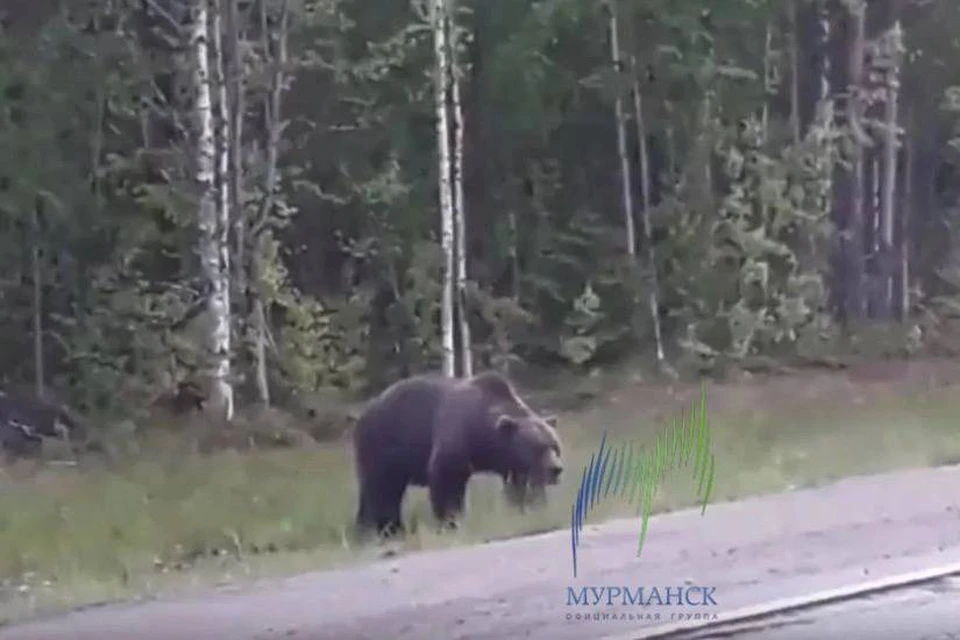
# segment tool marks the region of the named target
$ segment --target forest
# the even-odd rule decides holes
[[[357,398],[426,369],[461,375],[489,367],[512,373],[530,367],[586,372],[630,357],[673,376],[786,363],[823,363],[847,353],[886,357],[955,353],[954,320],[960,312],[957,212],[960,93],[960,4],[952,0],[482,0],[209,0],[6,1],[0,12],[0,370],[3,384],[57,398],[89,416],[145,416],[163,399],[196,392],[227,421],[251,406],[295,407],[311,396]]]

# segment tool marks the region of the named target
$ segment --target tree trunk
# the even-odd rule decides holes
[[[198,225],[200,232],[200,254],[205,276],[209,285],[207,308],[209,317],[208,346],[211,358],[210,406],[220,418],[230,421],[233,416],[233,391],[230,379],[230,320],[229,293],[225,286],[227,280],[222,272],[222,257],[228,247],[221,247],[222,237],[219,227],[218,204],[216,178],[216,150],[208,42],[214,41],[210,37],[208,3],[199,1],[193,8],[190,35],[195,67],[193,75],[194,113],[196,132],[196,161],[195,178],[200,196],[198,211]]]
[[[887,71],[887,87],[884,114],[885,125],[884,146],[884,172],[882,190],[880,230],[883,280],[882,289],[883,317],[889,319],[894,318],[894,280],[899,267],[898,262],[894,257],[894,237],[895,203],[897,170],[899,79],[899,70],[900,66],[899,53],[902,37],[899,19],[895,19],[891,30],[889,44],[889,65]]]
[[[866,2],[859,0],[849,6],[851,26],[848,43],[848,69],[847,98],[848,123],[852,135],[853,145],[849,178],[850,182],[850,193],[847,230],[848,238],[844,257],[847,269],[845,286],[846,292],[846,310],[849,318],[856,320],[864,316],[864,291],[865,287],[864,266],[865,254],[863,244],[864,220],[864,142],[869,139],[863,130],[864,99],[862,95],[865,45]]]
[[[897,317],[902,322],[906,322],[910,309],[910,273],[909,266],[912,213],[914,197],[915,144],[911,133],[913,132],[911,112],[906,118],[906,122],[911,126],[904,134],[903,164],[901,170],[903,178],[903,186],[901,194],[901,210],[898,219],[898,253],[900,261],[897,282],[897,298],[899,302],[897,309]]]
[[[43,327],[43,277],[42,259],[40,243],[40,225],[38,208],[40,204],[39,198],[32,211],[31,218],[31,258],[32,286],[33,353],[35,393],[38,398],[43,398],[45,393],[44,340]]]
[[[880,280],[879,265],[879,242],[878,227],[880,204],[880,162],[875,150],[871,149],[866,155],[863,179],[865,192],[864,207],[864,233],[865,269],[866,281],[868,285],[866,298],[867,314],[871,318],[879,315],[880,301],[878,285]]]
[[[832,72],[831,49],[831,40],[833,36],[833,30],[831,24],[831,14],[827,0],[820,0],[817,5],[817,21],[819,36],[818,47],[820,51],[819,59],[820,63],[819,89],[818,93],[819,101],[825,101],[831,99],[831,76]],[[833,123],[831,118],[829,122]]]
[[[454,194],[454,213],[456,268],[456,314],[459,320],[460,358],[461,376],[468,377],[473,375],[472,341],[467,310],[467,296],[466,292],[467,270],[466,220],[463,170],[464,150],[464,121],[460,95],[460,71],[457,53],[458,42],[455,22],[450,14],[445,14],[448,22],[449,62],[449,77],[454,125],[454,154],[452,167]]]
[[[508,221],[510,237],[509,257],[511,265],[512,278],[511,279],[511,297],[515,302],[519,302],[521,297],[521,273],[519,257],[519,229],[517,212],[512,207],[508,214]]]
[[[818,115],[818,105],[822,97],[823,77],[829,77],[831,56],[830,41],[831,14],[826,0],[789,0],[791,4],[790,9],[790,17],[794,19],[793,25],[795,60],[791,59],[791,63],[795,64],[793,78],[796,85],[798,123],[796,127],[801,138],[806,134],[811,126],[815,126]]]
[[[852,18],[842,3],[832,4],[827,0],[817,0],[818,29],[820,36],[821,61],[819,123],[826,133],[838,137],[847,127],[850,114],[850,96],[846,95],[850,87],[850,66],[848,62],[852,29]],[[850,160],[844,154],[842,158],[831,158],[828,165],[823,167],[828,175],[826,199],[831,218],[837,232],[837,242],[831,254],[831,305],[835,315],[842,325],[846,325],[850,315],[848,308],[850,233],[849,229],[853,178],[844,163],[833,159]],[[843,144],[824,147],[838,156],[843,155]]]
[[[261,4],[261,21],[264,55],[269,55],[272,65],[270,90],[264,98],[263,107],[266,159],[263,188],[264,194],[252,234],[253,249],[250,257],[253,305],[255,376],[259,401],[266,406],[270,405],[270,391],[268,379],[267,346],[269,337],[264,286],[265,256],[269,239],[269,220],[273,213],[278,176],[278,164],[279,148],[284,127],[281,112],[286,68],[289,13],[289,2],[282,0],[279,9],[280,13],[275,34],[271,33],[266,7]],[[276,46],[271,46],[273,35],[276,35]]]
[[[836,147],[832,137],[836,127],[835,98],[833,94],[831,76],[833,72],[831,61],[833,31],[831,27],[831,15],[825,2],[820,2],[817,6],[818,46],[819,72],[813,121],[817,129],[816,133],[823,155],[817,158],[818,168],[824,177],[821,205],[821,211],[828,212],[832,209],[835,163],[833,153]]]
[[[239,0],[224,0],[227,4],[226,19],[227,40],[229,47],[225,52],[227,59],[228,102],[231,106],[228,137],[230,157],[230,204],[234,217],[233,225],[234,233],[233,243],[234,251],[234,291],[238,294],[234,303],[238,318],[246,319],[249,314],[247,259],[247,225],[248,221],[242,200],[244,177],[244,170],[242,158],[243,144],[243,126],[246,109],[245,95],[243,87],[243,75],[240,63],[240,43],[241,39],[240,18],[237,5]]]
[[[622,201],[624,210],[626,250],[632,262],[636,254],[636,235],[633,205],[632,182],[626,136],[626,117],[624,112],[622,96],[619,90],[623,74],[620,56],[616,0],[612,0],[608,5],[610,14],[609,18],[611,59],[617,80],[618,89],[614,104],[616,124],[618,152],[621,170]]]
[[[230,132],[233,119],[231,115],[231,103],[228,97],[228,84],[225,71],[226,65],[226,55],[223,44],[222,26],[225,4],[234,0],[211,0],[211,12],[209,24],[215,64],[213,82],[217,89],[217,115],[215,120],[218,133],[216,137],[219,144],[217,151],[217,175],[216,184],[218,200],[218,224],[217,241],[219,257],[219,269],[218,276],[226,307],[230,316],[228,330],[232,341],[232,322],[233,316],[231,308],[231,254],[230,231],[233,220],[232,208],[230,160],[233,155]]]
[[[456,377],[456,357],[454,335],[454,288],[455,266],[454,245],[455,239],[453,201],[451,181],[451,162],[449,112],[449,87],[446,0],[431,0],[431,25],[433,33],[435,60],[435,93],[436,131],[438,150],[438,179],[441,220],[441,244],[443,256],[441,310],[441,342],[444,376]]]
[[[657,361],[659,366],[663,366],[665,359],[659,313],[659,282],[655,250],[653,244],[652,227],[650,219],[651,199],[651,185],[648,148],[645,121],[642,108],[642,99],[639,82],[635,79],[633,85],[633,95],[636,129],[639,148],[640,164],[639,169],[642,194],[642,220],[647,263],[650,271],[650,284],[648,296],[648,302],[655,342]],[[637,68],[635,60],[633,67]]]
[[[672,104],[669,100],[664,100],[664,106],[665,110],[668,115],[668,120],[665,126],[665,141],[666,149],[665,153],[666,167],[666,177],[667,183],[673,189],[676,185],[678,166],[679,168],[677,145],[675,130],[672,118],[673,113]]]
[[[772,96],[771,77],[772,71],[773,39],[773,27],[769,18],[765,28],[763,67],[763,94],[761,110],[761,124],[763,135],[764,144],[766,144],[769,134],[769,117],[770,107],[769,103]]]
[[[797,4],[801,0],[789,0],[790,18],[790,74],[791,78],[790,97],[790,122],[794,145],[799,145],[802,139],[800,105],[800,75],[799,54],[800,40],[799,31],[798,8]]]

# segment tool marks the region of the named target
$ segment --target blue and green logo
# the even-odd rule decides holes
[[[711,450],[711,439],[706,417],[706,394],[705,383],[700,384],[699,398],[692,402],[689,412],[684,412],[672,421],[669,427],[660,432],[652,449],[647,450],[642,446],[634,447],[633,442],[627,442],[615,447],[607,447],[606,432],[602,436],[599,447],[584,470],[576,499],[572,507],[571,526],[571,541],[573,576],[577,577],[577,551],[586,516],[594,506],[611,494],[633,505],[637,505],[641,520],[638,542],[637,557],[641,555],[656,490],[662,483],[666,473],[675,469],[693,466],[693,477],[698,486],[697,496],[702,499],[701,515],[705,510],[713,487],[715,458]]]

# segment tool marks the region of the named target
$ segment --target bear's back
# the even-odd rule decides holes
[[[371,401],[355,427],[354,440],[358,463],[362,466],[370,465],[404,470],[418,482],[425,482],[427,465],[433,444],[433,431],[437,409],[457,380],[437,375],[427,374],[412,377],[396,382]]]

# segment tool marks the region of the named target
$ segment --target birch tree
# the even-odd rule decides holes
[[[819,73],[812,134],[817,147],[821,151],[815,159],[815,169],[819,175],[823,176],[818,204],[821,211],[831,211],[834,188],[834,173],[835,167],[834,148],[834,136],[836,117],[831,77],[832,70],[830,45],[832,34],[830,12],[826,0],[820,0],[816,6],[817,44],[819,51]],[[800,74],[798,66],[795,74]]]
[[[282,100],[286,79],[285,69],[287,64],[288,50],[289,4],[286,0],[281,0],[275,33],[269,28],[265,3],[261,3],[261,25],[264,55],[269,57],[272,68],[269,90],[263,100],[263,110],[266,156],[263,190],[264,194],[252,234],[253,250],[250,260],[254,300],[252,306],[254,330],[256,384],[260,401],[269,407],[270,393],[268,378],[267,353],[268,332],[264,283],[265,256],[268,230],[267,221],[273,209],[278,178],[278,159],[280,142],[285,127],[281,115]]]
[[[230,155],[229,186],[230,205],[233,213],[234,243],[233,265],[233,281],[234,291],[238,292],[234,305],[240,318],[246,318],[249,310],[246,306],[245,294],[247,287],[246,261],[247,223],[242,197],[244,181],[243,150],[243,127],[246,110],[246,97],[244,91],[243,73],[240,62],[241,29],[238,0],[226,0],[225,28],[227,46],[225,50],[226,66],[227,99],[231,105],[228,132],[228,147]]]
[[[867,3],[863,0],[855,0],[849,4],[852,22],[851,36],[848,53],[849,74],[848,87],[848,120],[854,140],[851,162],[851,193],[849,213],[849,246],[848,261],[849,267],[847,289],[849,303],[848,311],[855,318],[863,317],[865,299],[863,293],[865,289],[864,260],[864,228],[865,188],[864,174],[865,152],[864,147],[870,140],[864,129],[864,112],[866,105],[864,93],[864,71],[866,40],[866,21]]]
[[[32,300],[34,380],[35,392],[38,398],[43,398],[45,393],[44,340],[43,305],[43,268],[42,263],[40,217],[39,209],[41,201],[39,197],[31,212],[31,236],[30,240],[31,254]]]
[[[899,18],[896,18],[885,42],[886,82],[887,82],[884,113],[885,128],[884,132],[883,161],[884,172],[881,196],[880,215],[880,232],[882,249],[883,297],[883,312],[885,318],[892,318],[894,309],[894,281],[897,265],[893,257],[894,252],[895,197],[896,193],[898,149],[898,118],[900,51],[902,44],[902,37]]]
[[[657,270],[656,254],[653,246],[652,229],[650,218],[651,200],[650,196],[652,184],[650,172],[646,126],[642,106],[642,97],[639,82],[635,74],[633,85],[634,116],[639,148],[640,162],[639,170],[642,195],[642,220],[647,262],[651,276],[651,283],[648,295],[648,304],[654,333],[656,353],[658,365],[663,366],[665,362],[662,334],[658,309],[659,305],[659,280]],[[636,69],[636,62],[634,58],[632,66]]]
[[[761,107],[761,126],[764,144],[768,142],[769,133],[770,109],[770,102],[771,98],[774,94],[772,83],[773,63],[774,52],[773,47],[773,29],[772,18],[768,18],[765,28],[763,64],[763,97]]]
[[[865,103],[863,92],[863,79],[866,38],[866,2],[862,0],[851,0],[844,7],[846,14],[844,18],[848,27],[844,44],[846,57],[846,122],[851,138],[851,151],[841,196],[836,204],[835,214],[839,219],[841,231],[841,261],[842,267],[839,280],[842,293],[840,303],[841,317],[848,321],[863,318],[865,309],[864,226],[865,195],[864,164],[864,145],[870,141],[863,124]]]
[[[903,185],[900,198],[901,206],[899,218],[899,231],[897,243],[897,248],[900,259],[898,301],[897,309],[898,319],[903,323],[908,317],[910,306],[910,259],[911,223],[914,212],[914,177],[916,152],[915,131],[915,123],[912,110],[908,108],[905,120],[906,128],[904,138],[903,161]]]
[[[873,140],[873,146],[865,151],[865,160],[863,166],[865,191],[863,216],[864,224],[864,261],[867,271],[866,278],[868,286],[868,293],[866,302],[868,317],[875,317],[882,315],[885,278],[881,275],[882,263],[882,244],[880,232],[880,214],[882,205],[881,170],[881,159],[876,146],[877,140]],[[877,133],[876,138],[882,137]]]
[[[435,58],[435,100],[439,199],[441,219],[441,244],[443,256],[441,308],[441,343],[443,363],[443,374],[448,377],[456,377],[456,358],[454,332],[455,251],[454,206],[451,179],[451,159],[449,110],[450,94],[449,53],[447,26],[448,22],[446,0],[431,0],[430,12]]]
[[[622,69],[619,39],[619,29],[616,2],[612,1],[607,4],[609,15],[610,43],[611,59],[617,84],[617,90],[614,104],[617,135],[617,145],[621,171],[622,200],[624,209],[624,217],[626,236],[626,250],[632,261],[635,261],[636,251],[636,236],[632,189],[632,180],[626,140],[626,117],[621,93],[619,89],[622,76]]]
[[[470,329],[468,320],[466,303],[467,261],[466,228],[466,212],[463,179],[464,137],[464,119],[460,96],[460,86],[461,70],[458,60],[458,44],[456,23],[451,13],[445,13],[450,44],[449,61],[449,83],[454,124],[454,154],[452,168],[453,178],[455,243],[456,265],[456,309],[459,322],[460,356],[461,375],[465,377],[473,376],[473,364]]]
[[[789,49],[790,58],[789,62],[791,83],[790,88],[790,113],[789,120],[794,145],[799,145],[802,137],[800,109],[800,71],[799,54],[800,44],[799,25],[798,4],[800,0],[789,0],[789,28],[790,32]]]
[[[627,117],[620,90],[623,69],[620,49],[618,16],[615,0],[608,3],[611,59],[618,87],[614,103],[617,134],[618,155],[620,160],[622,196],[626,235],[627,253],[632,264],[637,265],[637,249],[631,169],[627,148]],[[638,140],[640,146],[641,162],[640,170],[644,202],[643,220],[647,261],[651,276],[651,284],[647,295],[649,311],[655,339],[658,364],[662,366],[665,358],[661,334],[658,309],[656,264],[652,241],[652,230],[649,218],[650,198],[650,184],[645,131],[639,82],[634,78],[632,90]]]
[[[191,11],[190,44],[194,59],[193,84],[195,131],[195,178],[199,192],[198,213],[198,225],[200,233],[200,256],[204,275],[207,282],[208,342],[211,359],[210,403],[219,416],[230,422],[233,416],[233,391],[230,378],[231,332],[229,297],[229,278],[224,269],[224,262],[229,256],[229,247],[226,242],[226,231],[222,227],[222,201],[218,196],[216,176],[218,169],[212,98],[213,80],[211,76],[209,42],[217,43],[219,38],[213,35],[213,25],[219,26],[217,5],[213,5],[214,19],[209,15],[211,7],[206,1],[196,2]]]
[[[230,261],[231,256],[229,230],[232,223],[231,170],[231,162],[233,141],[230,134],[233,121],[231,103],[228,97],[228,84],[225,70],[226,64],[222,32],[224,5],[235,0],[210,0],[211,13],[209,17],[209,31],[212,44],[215,74],[213,82],[217,89],[217,109],[215,121],[217,132],[217,177],[215,181],[217,191],[218,205],[217,248],[219,256],[218,272],[219,290],[223,292],[224,299],[223,303],[229,314],[231,307]],[[232,313],[227,317],[227,335],[229,341],[232,331]],[[226,346],[228,355],[231,348],[230,340]],[[231,408],[227,416],[233,416]],[[229,370],[224,374],[229,375]]]

